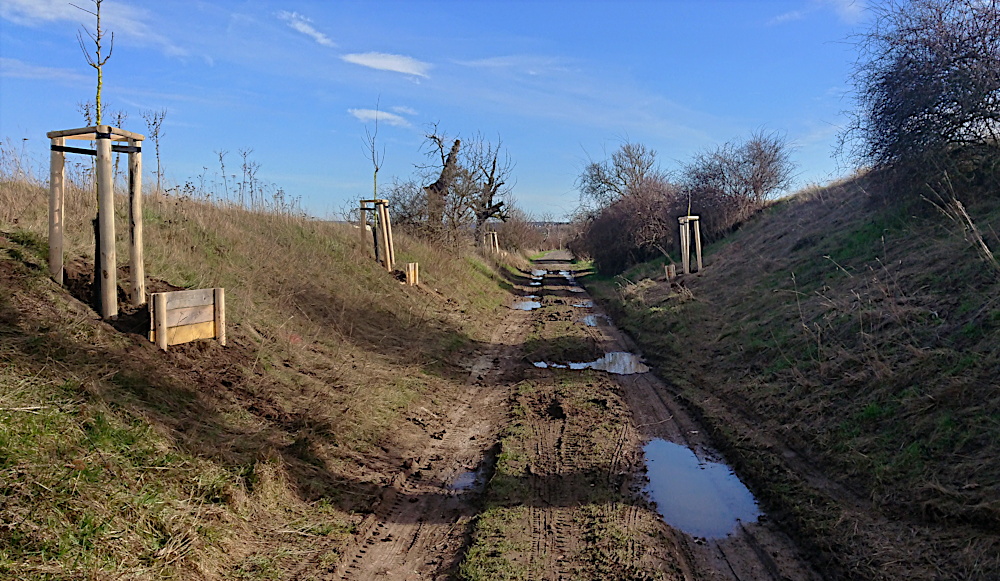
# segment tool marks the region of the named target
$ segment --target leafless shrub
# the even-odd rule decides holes
[[[686,207],[679,208],[678,216],[691,212],[700,216],[707,237],[717,237],[737,226],[765,207],[769,198],[789,185],[794,169],[785,138],[777,134],[758,131],[742,142],[729,142],[714,149],[699,154],[683,168],[681,181]]]
[[[871,28],[859,36],[860,53],[853,76],[857,107],[852,122],[841,136],[841,150],[859,164],[882,168],[906,164],[908,168],[922,170],[923,161],[947,151],[988,149],[996,158],[1000,134],[1000,8],[995,0],[889,0],[874,8],[875,18]]]

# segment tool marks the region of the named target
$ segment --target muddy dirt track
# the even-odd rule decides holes
[[[423,423],[431,444],[404,463],[372,513],[360,523],[351,545],[336,563],[303,562],[295,579],[457,579],[460,568],[491,579],[490,571],[504,571],[507,578],[552,579],[820,579],[789,538],[773,526],[764,514],[755,522],[736,522],[731,536],[701,539],[665,525],[643,491],[647,485],[642,445],[657,438],[692,448],[703,459],[718,458],[700,426],[675,402],[666,386],[649,372],[620,375],[596,369],[563,369],[565,363],[599,360],[605,353],[634,352],[634,345],[610,323],[568,273],[573,268],[569,254],[556,252],[537,262],[534,280],[527,276],[517,290],[540,305],[530,310],[511,309],[473,363],[461,401],[445,418],[432,415],[410,420]]]

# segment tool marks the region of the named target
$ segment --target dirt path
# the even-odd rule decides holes
[[[533,363],[593,360],[606,353],[633,349],[629,341],[592,305],[583,289],[558,272],[572,269],[568,253],[552,253],[538,263],[536,281],[524,281],[518,290],[541,305],[532,311],[511,309],[474,363],[460,401],[446,417],[434,417],[428,445],[417,457],[406,460],[376,508],[358,526],[352,545],[333,564],[305,563],[295,579],[405,580],[410,579],[450,579],[461,575],[484,579],[820,579],[802,558],[791,541],[765,520],[740,525],[735,534],[720,540],[695,538],[667,526],[645,496],[643,443],[660,437],[713,455],[705,434],[652,374],[614,375],[603,371],[542,368]],[[580,323],[581,316],[592,313],[595,327]],[[488,474],[489,486],[472,484],[478,471],[480,481]]]
[[[512,310],[500,323],[472,366],[464,391],[448,415],[427,417],[428,443],[421,453],[404,461],[400,471],[386,489],[374,511],[359,523],[352,543],[339,561],[323,569],[315,562],[303,567],[295,579],[395,580],[451,578],[468,538],[471,519],[477,514],[482,486],[475,476],[487,456],[507,402],[511,373],[519,364],[518,349],[531,318],[531,313]],[[415,416],[411,421],[424,422]]]

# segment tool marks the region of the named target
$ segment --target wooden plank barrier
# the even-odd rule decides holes
[[[217,339],[221,345],[226,346],[225,319],[225,293],[223,288],[214,288],[151,294],[152,302],[149,339],[161,349],[166,350],[168,346],[180,344],[200,339]]]

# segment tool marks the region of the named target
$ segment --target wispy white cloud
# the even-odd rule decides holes
[[[400,115],[383,111],[372,109],[348,109],[348,113],[360,121],[367,123],[376,121],[385,123],[389,125],[400,127],[411,127],[412,125],[409,121]]]
[[[414,116],[417,115],[417,111],[409,107],[405,106],[394,106],[390,108],[397,113],[404,115]]]
[[[310,19],[296,12],[281,11],[278,14],[279,19],[283,20],[293,29],[312,38],[316,42],[320,45],[333,48],[337,46],[327,35],[321,32],[314,27]]]
[[[842,21],[848,24],[856,24],[862,21],[867,7],[867,0],[819,0],[824,5],[833,9]]]
[[[57,81],[69,83],[77,83],[90,82],[91,78],[71,69],[47,67],[35,65],[16,59],[0,57],[0,76],[4,77],[28,79]]]
[[[383,70],[423,77],[427,77],[432,65],[407,56],[376,52],[354,53],[345,55],[341,57],[343,61],[379,70]]]
[[[137,44],[158,46],[169,56],[185,56],[188,52],[179,47],[149,24],[154,18],[147,10],[119,2],[106,1],[101,6],[102,26],[119,38],[124,37]],[[66,0],[1,0],[0,5],[0,17],[19,25],[32,27],[47,23],[66,21],[91,27],[94,23],[92,15],[74,6]],[[82,8],[89,8],[89,3],[80,1]]]
[[[563,59],[553,57],[529,55],[508,55],[465,61],[455,61],[459,65],[478,69],[507,70],[518,72],[534,76],[567,72],[570,70]]]
[[[803,19],[807,15],[808,11],[798,10],[788,12],[784,13],[770,19],[767,23],[770,26],[774,26]]]
[[[863,20],[867,6],[867,0],[811,0],[810,4],[803,8],[783,13],[776,16],[767,21],[767,26],[776,26],[804,19],[812,14],[820,12],[833,11],[842,22],[851,25],[857,24]]]

